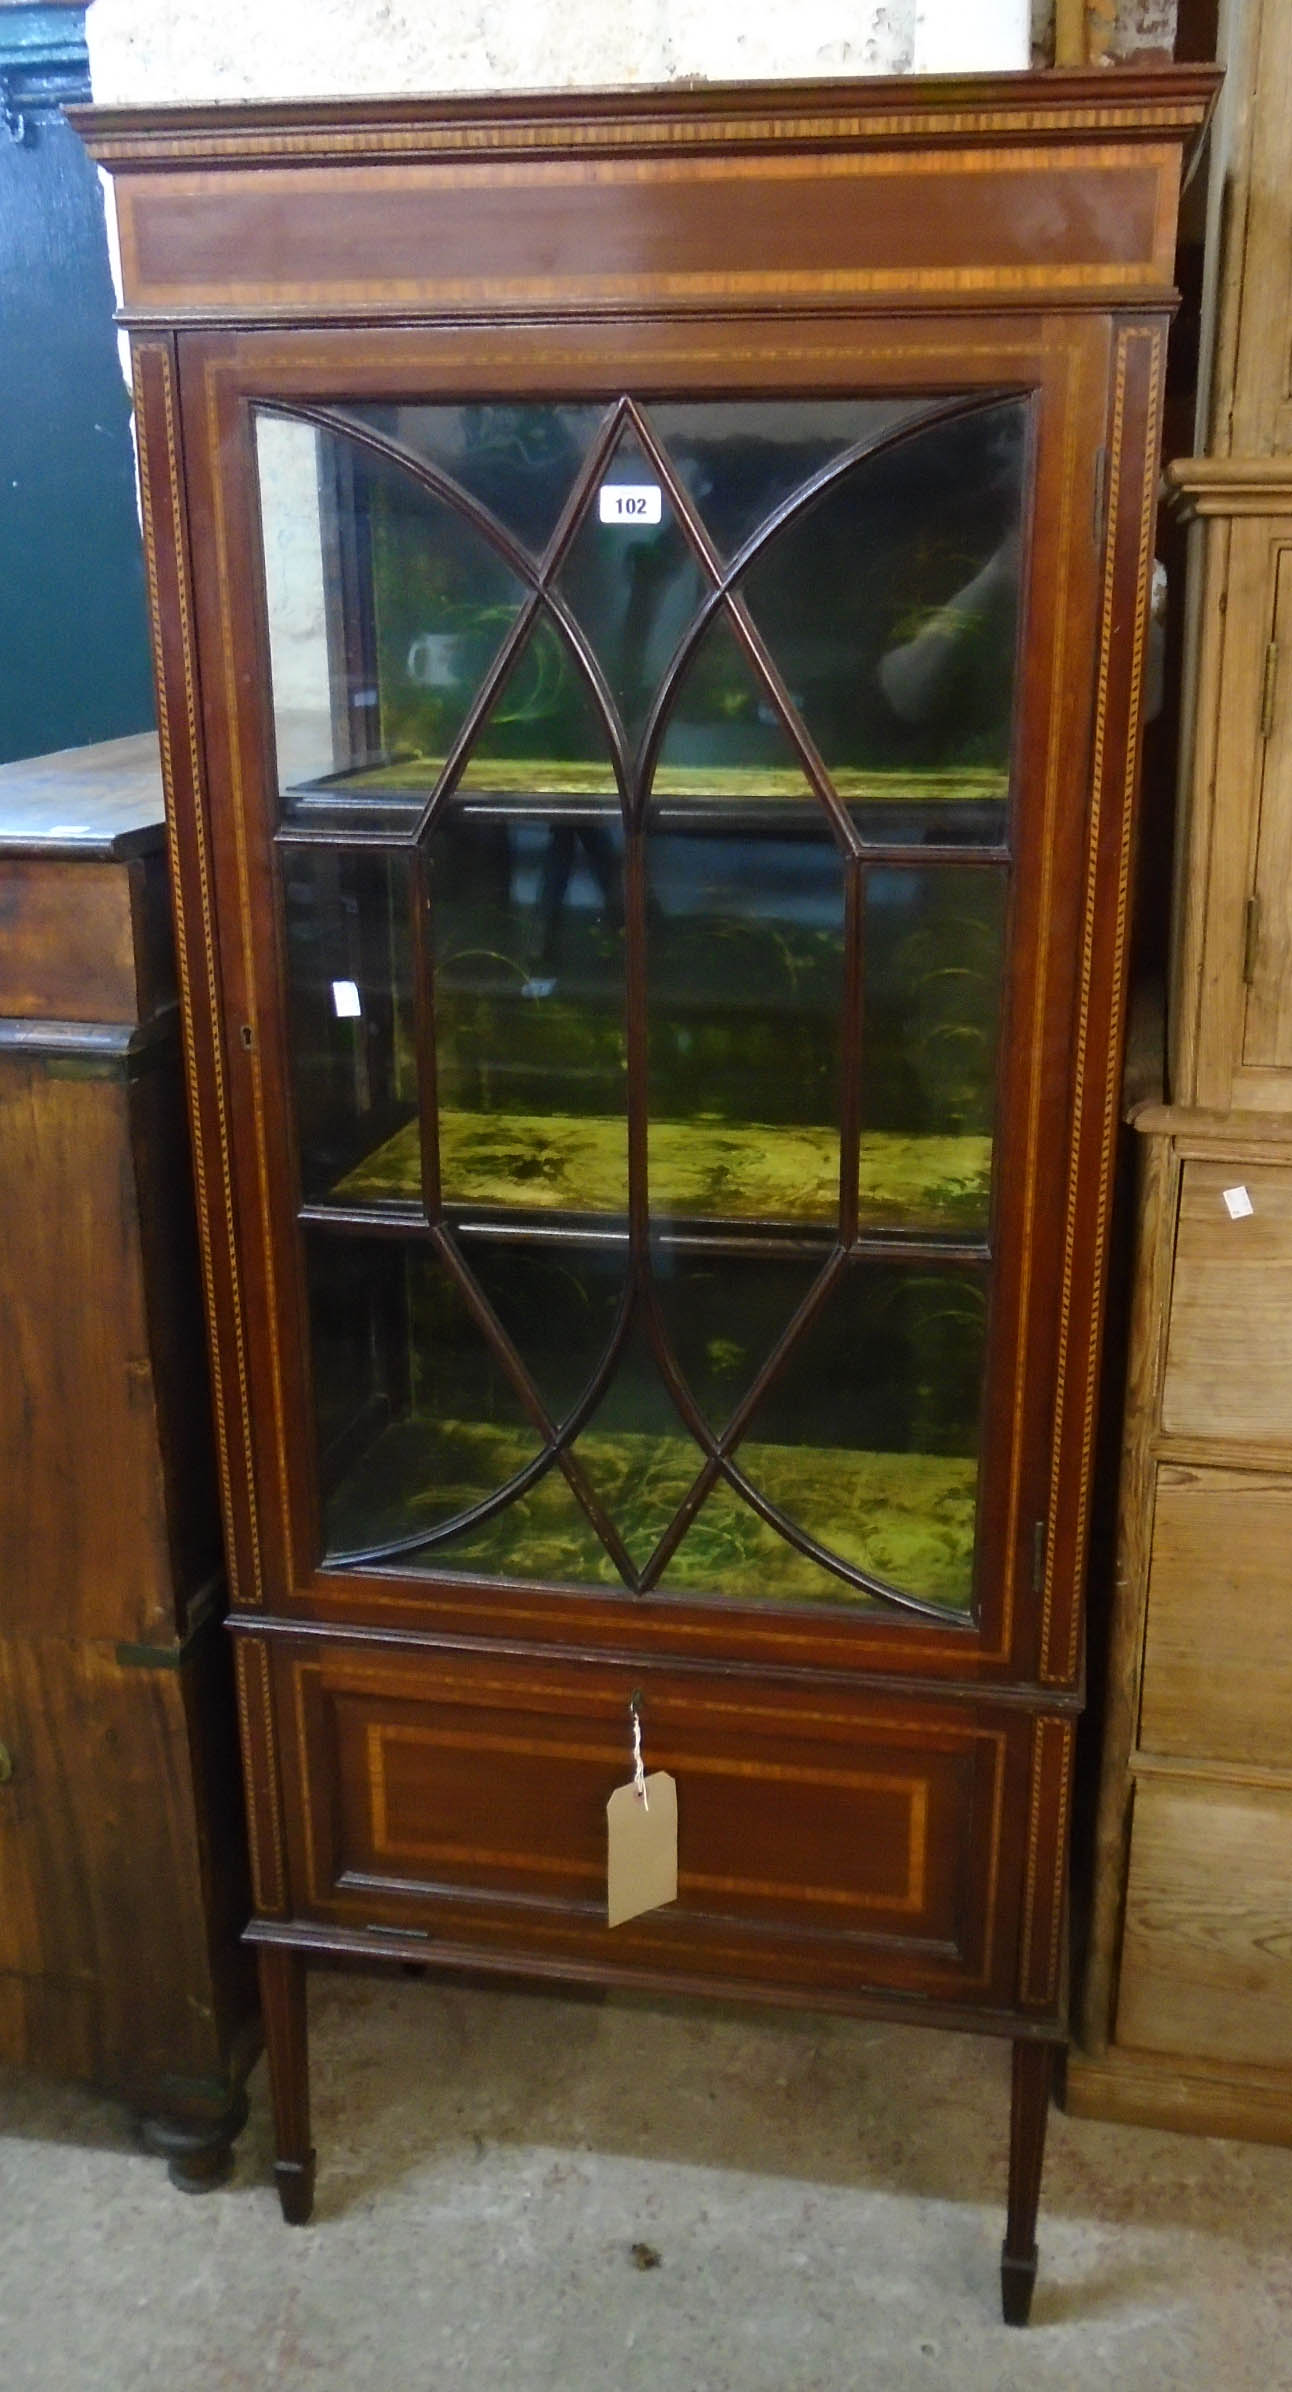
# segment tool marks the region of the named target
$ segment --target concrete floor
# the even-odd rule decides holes
[[[201,2199],[178,2195],[109,2102],[0,2071],[0,2380],[5,2392],[238,2392],[263,2385],[372,2391],[663,2392],[1003,2392],[1117,2386],[1119,2392],[1279,2392],[1292,2384],[1292,2152],[1052,2118],[1042,2207],[1040,2276],[1032,2325],[1021,2334],[998,2323],[1008,2048],[960,2037],[827,2019],[482,1990],[387,1976],[311,1980],[315,2129],[321,2165],[315,2224],[301,2231],[278,2223],[263,2065],[252,2080],[252,2115],[230,2185]]]

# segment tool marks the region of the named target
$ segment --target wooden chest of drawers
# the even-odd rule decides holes
[[[157,742],[144,736],[0,769],[0,1747],[0,2059],[87,2079],[124,2095],[186,2187],[218,2180],[242,2110],[242,2078],[256,2047],[254,1997],[239,1939],[248,1904],[230,1672],[222,1632],[223,1584],[180,1056]]]
[[[1139,1240],[1111,1670],[1102,1770],[1092,1938],[1082,1997],[1079,2046],[1068,2060],[1068,2102],[1076,2112],[1292,2142],[1292,1337],[1292,1142],[1280,1120],[1227,1119],[1150,1104],[1136,1111]]]

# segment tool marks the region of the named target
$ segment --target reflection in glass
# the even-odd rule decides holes
[[[605,1393],[574,1445],[573,1454],[612,1521],[635,1567],[642,1570],[679,1508],[703,1459],[678,1413],[640,1323],[635,1320],[623,1344]]]
[[[628,1205],[622,834],[618,813],[575,821],[453,803],[441,818],[431,843],[435,952],[435,1014],[443,1197],[451,1205],[622,1212]]]
[[[525,637],[472,740],[467,760],[456,785],[464,795],[485,790],[529,800],[548,795],[618,797],[605,723],[563,637],[546,615],[540,615]]]
[[[657,474],[630,429],[619,439],[562,564],[556,586],[591,643],[619,711],[630,745],[638,739],[663,672],[712,582],[698,562]],[[602,520],[599,498],[618,489],[655,492],[659,520]]]
[[[406,857],[316,848],[287,850],[282,870],[293,1075],[302,1186],[306,1202],[344,1192],[344,1180],[371,1152],[401,1132],[408,1133],[410,1173],[398,1193],[414,1201],[420,1196],[420,1159],[416,1127],[417,1079],[413,1018],[409,865]]]
[[[688,1388],[711,1431],[721,1433],[757,1379],[821,1274],[826,1252],[811,1260],[734,1256],[719,1249],[681,1250],[658,1237],[652,1253],[652,1274],[665,1331]]]
[[[549,541],[606,412],[600,404],[495,401],[410,405],[360,405],[346,407],[346,416],[390,437],[444,473],[458,488],[486,509],[537,561]]]
[[[589,1391],[610,1349],[624,1297],[628,1261],[626,1244],[592,1248],[516,1244],[462,1234],[457,1244],[488,1304],[523,1363],[537,1395],[555,1426],[565,1423]]]
[[[903,868],[871,869],[866,881],[861,1109],[860,1216],[862,1223],[985,1235],[988,1220],[1006,893],[1004,872],[947,867],[922,871]]]
[[[837,1217],[839,1181],[840,1027],[844,979],[842,864],[820,809],[803,809],[806,820],[789,830],[743,817],[726,832],[659,831],[648,841],[651,911],[648,934],[649,1180],[653,1216],[830,1223]]]
[[[362,1241],[314,1235],[308,1239],[309,1293],[325,1559],[367,1551],[426,1534],[495,1493],[541,1452],[541,1440],[458,1289],[429,1247],[390,1241]]]
[[[898,397],[880,399],[669,401],[651,403],[646,413],[652,430],[664,448],[718,553],[730,562],[746,540],[825,465],[895,425],[925,416],[939,402]]]
[[[652,781],[652,793],[658,807],[700,802],[722,795],[749,800],[820,803],[772,697],[735,633],[725,607],[713,615],[688,662],[669,706]]]
[[[351,787],[390,766],[417,792],[429,790],[525,594],[525,586],[459,511],[426,491],[404,471],[359,444],[309,424],[258,414],[257,445],[275,734],[280,784],[286,792],[343,775]]]
[[[759,551],[739,587],[843,798],[923,798],[931,811],[950,802],[988,803],[1002,799],[1011,745],[1026,405],[1010,400],[926,428],[845,472]]]
[[[856,1261],[849,1267],[755,1411],[734,1458],[753,1486],[821,1547],[917,1599],[965,1607],[971,1592],[974,1517],[987,1316],[986,1286],[980,1274],[964,1269]]]

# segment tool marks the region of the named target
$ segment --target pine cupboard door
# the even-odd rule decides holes
[[[1000,321],[591,323],[366,334],[182,334],[179,354],[208,790],[209,884],[219,916],[219,1017],[237,1314],[225,1353],[254,1378],[243,1584],[272,1609],[370,1623],[716,1654],[1072,1684],[1101,1267],[1088,1228],[1106,1196],[1130,784],[1103,764],[1132,693],[1142,623],[1123,612],[1152,499],[1136,450],[1156,405],[1160,326],[1015,316]]]

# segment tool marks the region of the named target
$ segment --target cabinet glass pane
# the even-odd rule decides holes
[[[804,722],[864,836],[1002,839],[1012,730],[1026,406],[1012,400],[917,429],[845,471],[757,552],[739,586]],[[883,820],[870,820],[871,804],[884,808]]]
[[[411,891],[407,858],[329,848],[286,851],[282,872],[290,1010],[291,1051],[302,1190],[305,1201],[349,1201],[362,1192],[421,1199],[417,1072],[413,1023]],[[409,1149],[409,1170],[399,1187],[380,1188],[370,1158],[402,1135]]]
[[[563,562],[555,585],[590,643],[609,687],[630,745],[636,744],[666,666],[712,582],[698,560],[656,469],[631,431],[625,431],[617,442]],[[616,514],[616,505],[647,510],[643,520],[635,513]]]
[[[987,1311],[986,1286],[976,1272],[856,1261],[797,1342],[784,1369],[755,1411],[733,1459],[753,1488],[821,1551],[919,1599],[966,1609],[970,1599]]]
[[[651,910],[647,943],[649,1046],[649,1182],[653,1216],[832,1224],[838,1211],[841,1012],[844,976],[842,864],[818,807],[802,826],[784,831],[757,821],[734,822],[726,833],[657,832],[648,843]]]
[[[475,735],[456,786],[463,795],[487,791],[531,804],[546,795],[573,798],[603,797],[618,813],[619,793],[607,723],[594,704],[586,679],[576,664],[568,642],[547,616],[540,615],[524,638]]]
[[[867,872],[863,940],[863,1001],[860,1072],[861,1128],[858,1214],[862,1225],[984,1236],[988,1225],[1006,891],[1004,872],[948,866],[937,869],[873,868]]]
[[[691,814],[705,805],[720,824],[731,808],[715,801],[733,798],[753,802],[773,820],[786,806],[819,805],[819,799],[783,718],[736,632],[725,607],[715,612],[690,654],[669,701],[652,780],[657,819],[667,820],[682,806]]]
[[[825,1237],[813,1257],[738,1256],[707,1245],[699,1249],[681,1249],[663,1235],[654,1241],[652,1275],[664,1331],[687,1388],[711,1433],[720,1435],[750,1395],[821,1279],[831,1249]]]
[[[291,743],[290,675],[314,640],[313,758],[280,838],[299,1149],[307,1204],[405,1209],[427,1223],[420,1238],[374,1240],[353,1217],[310,1245],[309,1282],[328,1557],[388,1554],[402,1566],[741,1601],[909,1604],[963,1618],[972,1600],[999,1033],[1008,923],[1008,801],[1027,401],[898,395],[850,400],[330,407],[297,424],[266,412],[260,426],[271,661],[280,753]]]
[[[693,503],[698,518],[723,561],[733,561],[747,540],[824,468],[903,423],[916,421],[931,411],[936,402],[904,398],[859,400],[844,398],[827,400],[655,402],[648,409],[650,422]]]
[[[261,413],[257,418],[257,453],[276,755],[285,811],[290,815],[363,789],[374,769],[402,768],[385,791],[429,792],[527,590],[467,516],[359,441],[310,424]]]
[[[472,402],[428,405],[348,405],[344,412],[353,422],[393,441],[443,474],[469,500],[488,512],[537,561],[551,538],[607,410],[598,404]]]
[[[308,1240],[310,1313],[325,1560],[405,1548],[486,1502],[543,1454],[543,1442],[489,1342],[444,1266],[426,1245],[311,1234]]]
[[[623,1213],[628,1199],[624,951],[623,836],[617,812],[576,819],[455,804],[443,815],[431,841],[436,1047],[443,1198],[448,1205],[584,1213]]]

